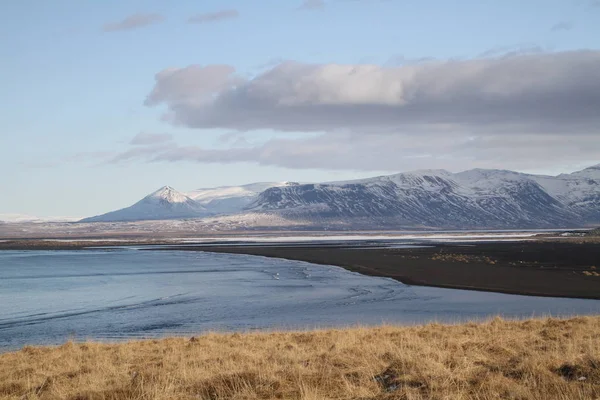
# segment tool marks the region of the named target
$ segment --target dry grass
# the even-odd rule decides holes
[[[0,354],[0,398],[13,399],[269,399],[504,399],[600,399],[600,317],[580,317],[568,320],[551,319],[516,322],[497,319],[481,324],[443,325],[437,324],[415,327],[384,327],[304,332],[235,334],[210,334],[191,339],[173,338],[116,344],[70,343],[57,347],[26,347],[17,352]]]

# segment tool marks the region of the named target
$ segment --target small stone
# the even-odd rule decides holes
[[[399,385],[395,384],[392,385],[386,388],[387,393],[388,392],[392,392],[395,391],[399,389]]]

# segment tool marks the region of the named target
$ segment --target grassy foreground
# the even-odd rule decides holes
[[[505,321],[498,318],[482,324],[441,325],[435,324],[413,327],[381,327],[299,332],[232,334],[209,334],[193,338],[172,338],[113,344],[85,343],[68,343],[58,347],[26,347],[17,352],[0,354],[0,399],[273,399],[600,399],[600,317],[579,317],[567,320],[553,319],[518,321]]]

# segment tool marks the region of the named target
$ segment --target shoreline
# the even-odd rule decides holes
[[[171,246],[159,250],[200,251],[231,254],[241,254],[308,262],[313,264],[338,266],[350,271],[366,275],[391,278],[407,285],[426,286],[532,296],[591,299],[600,300],[600,245],[593,243],[529,241],[515,242],[433,244],[429,247],[397,248],[374,247],[369,248],[339,245],[335,246],[311,245],[254,245],[250,246],[234,245]]]
[[[125,246],[154,246],[143,251],[177,250],[250,255],[307,262],[318,265],[332,265],[365,275],[391,278],[408,285],[425,286],[531,296],[591,299],[600,300],[600,241],[596,238],[537,237],[518,240],[459,241],[459,236],[452,243],[417,241],[397,244],[413,246],[428,246],[419,248],[392,248],[368,239],[344,243],[342,235],[339,241],[310,243],[268,242],[257,243],[229,241],[210,243],[180,243],[162,239],[116,241],[110,239],[94,241],[15,240],[0,242],[0,250],[38,251],[89,250],[107,249]]]

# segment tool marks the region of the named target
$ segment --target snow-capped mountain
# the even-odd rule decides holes
[[[295,183],[287,182],[263,182],[237,186],[228,186],[213,188],[208,188],[198,189],[187,193],[188,196],[199,203],[209,211],[214,214],[231,214],[240,212],[243,210],[257,198],[260,193],[272,187],[279,187],[292,185]]]
[[[422,227],[463,229],[476,228],[526,228],[569,227],[600,223],[600,168],[594,167],[576,173],[555,177],[539,176],[500,170],[488,170],[476,169],[454,174],[443,170],[417,171],[354,181],[271,188],[264,191],[247,209],[259,212],[270,212],[292,219],[310,220],[319,225],[338,225],[341,220],[356,228],[382,227],[387,228]]]
[[[576,213],[581,215],[584,220],[596,223],[600,221],[600,164],[569,174],[561,174],[556,177],[532,176],[550,195],[556,198]]]
[[[165,186],[129,207],[97,216],[81,220],[81,222],[109,222],[128,221],[196,218],[211,215],[202,205],[184,194],[177,191],[169,186]]]
[[[532,175],[502,170],[475,169],[454,174],[444,170],[423,170],[359,180],[316,184],[280,183],[259,183],[241,186],[201,189],[185,194],[166,187],[148,196],[129,208],[87,219],[82,222],[152,220],[210,217],[211,224],[219,225],[219,221],[225,217],[230,226],[236,218],[243,219],[247,229],[254,219],[251,215],[260,215],[261,227],[268,221],[277,221],[281,229],[281,221],[310,228],[375,229],[429,228],[442,229],[502,229],[574,227],[600,224],[600,164],[574,173],[555,176]]]

